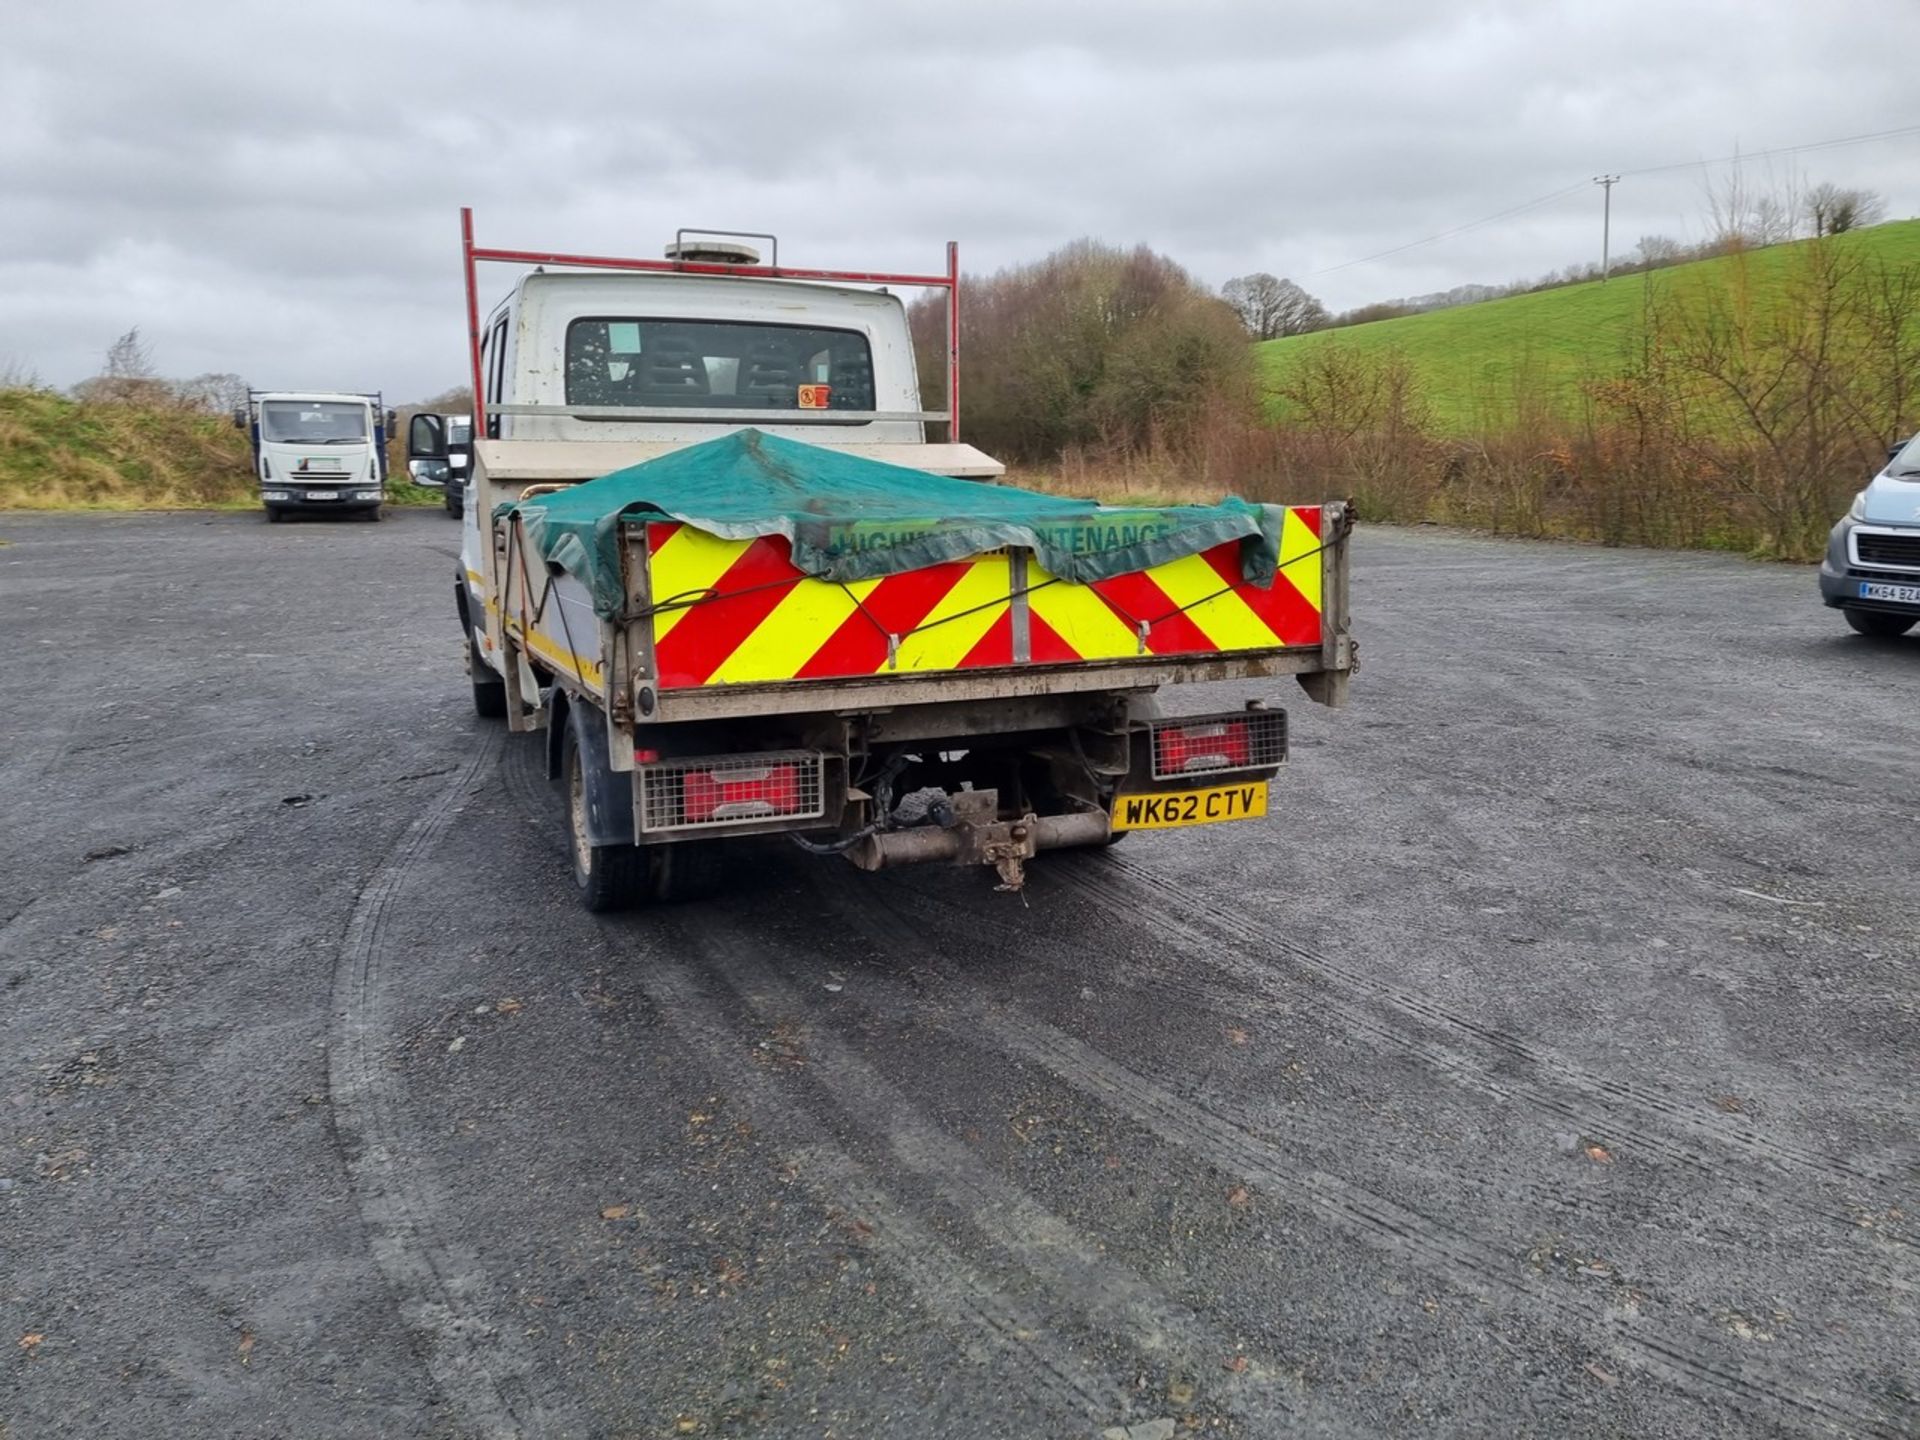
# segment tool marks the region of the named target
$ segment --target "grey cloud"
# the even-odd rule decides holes
[[[343,3],[322,11],[180,3],[163,8],[82,0],[11,17],[0,68],[0,354],[63,384],[89,373],[114,333],[139,322],[166,371],[235,370],[262,381],[430,393],[462,376],[456,206],[474,204],[484,243],[653,254],[681,223],[776,229],[794,262],[933,269],[956,237],[969,269],[993,270],[1082,235],[1157,246],[1213,283],[1255,267],[1293,275],[1337,308],[1474,281],[1499,282],[1590,258],[1597,247],[1597,197],[1588,194],[1369,265],[1316,273],[1582,180],[1588,174],[1899,125],[1920,14],[1902,1],[1508,0],[1462,6],[1399,0],[1302,5],[1223,1],[886,5],[847,0],[728,13],[660,3]],[[1900,215],[1920,210],[1920,146],[1906,143],[1821,152],[1773,169],[1880,188]],[[1620,247],[1644,232],[1695,233],[1706,210],[1699,172],[1625,181],[1614,196]]]

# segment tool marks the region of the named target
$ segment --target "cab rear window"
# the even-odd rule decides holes
[[[867,337],[854,331],[758,323],[605,317],[574,320],[567,329],[565,394],[568,405],[659,407],[716,410],[870,411],[876,409],[872,359]]]

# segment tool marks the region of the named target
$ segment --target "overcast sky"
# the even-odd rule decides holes
[[[1920,124],[1920,5],[1911,0],[1307,0],[877,3],[355,3],[314,6],[0,1],[0,363],[63,386],[94,372],[113,337],[138,324],[164,374],[236,371],[260,386],[384,389],[392,400],[418,399],[464,378],[456,207],[474,205],[482,244],[655,255],[681,224],[777,231],[793,265],[938,269],[951,237],[970,271],[1020,263],[1078,236],[1155,246],[1212,284],[1257,269],[1294,277],[1334,308],[1473,282],[1498,283],[1598,257],[1601,196],[1588,177]],[[1879,189],[1896,218],[1920,214],[1920,134],[1748,164],[1750,186],[1831,180]],[[1727,166],[1623,178],[1613,195],[1616,250],[1651,232],[1698,239]],[[1333,268],[1575,184],[1578,192],[1505,221],[1364,265]],[[482,275],[490,299],[511,277]]]

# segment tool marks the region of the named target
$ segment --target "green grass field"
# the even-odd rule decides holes
[[[226,419],[178,410],[82,404],[48,390],[0,390],[0,510],[255,508],[260,504],[247,438]],[[387,486],[391,505],[441,504],[440,493],[397,480]]]
[[[1614,373],[1638,332],[1651,293],[1685,306],[1691,296],[1747,284],[1759,303],[1784,292],[1801,246],[1785,245],[1650,272],[1268,342],[1255,349],[1269,391],[1315,346],[1351,345],[1364,354],[1400,350],[1413,366],[1436,428],[1453,435],[1498,433],[1533,406],[1564,419],[1578,414],[1581,382]],[[1920,267],[1920,219],[1883,224],[1831,242],[1891,266]],[[1285,401],[1275,398],[1272,413],[1284,418]]]

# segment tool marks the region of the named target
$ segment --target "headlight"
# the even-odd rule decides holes
[[[262,497],[264,501],[285,501],[291,498],[290,492],[274,490],[263,491]]]
[[[378,500],[382,498],[382,491],[376,490],[364,490],[355,492],[355,498],[363,501]]]
[[[1864,490],[1856,495],[1847,513],[1847,518],[1856,521],[1863,521],[1865,517],[1865,504],[1868,493]]]

